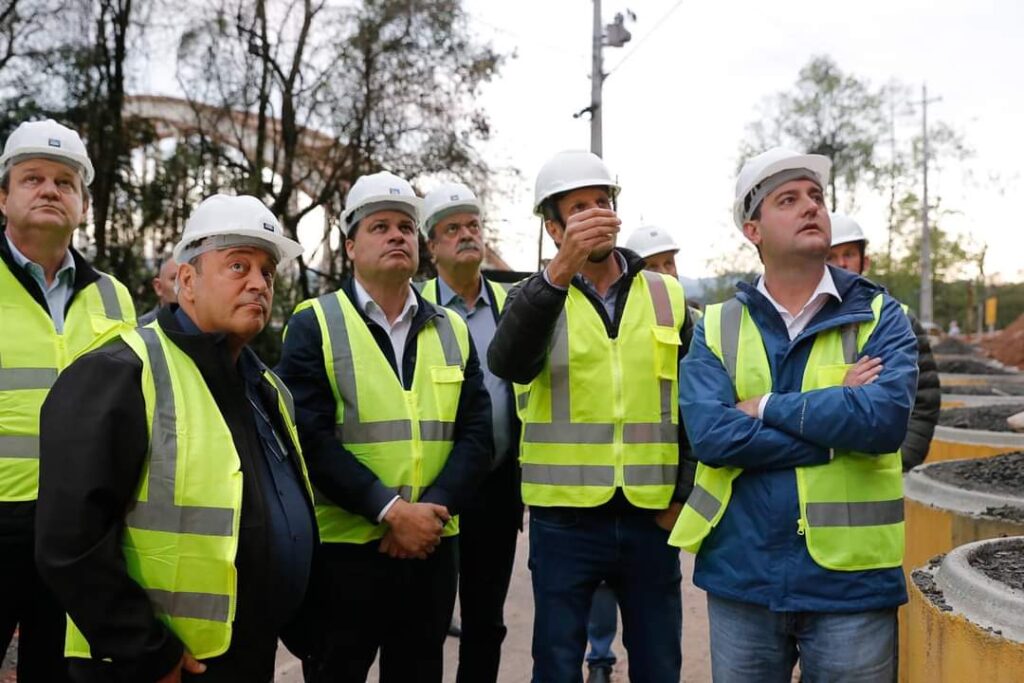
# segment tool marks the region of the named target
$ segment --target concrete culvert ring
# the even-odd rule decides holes
[[[1024,384],[1003,383],[994,380],[991,384],[975,385],[942,385],[941,392],[945,395],[955,394],[960,395],[987,396],[1003,398],[1018,397],[1016,396],[1024,397]]]
[[[959,429],[998,432],[1012,432],[1006,421],[1009,417],[1020,412],[1024,411],[1024,401],[1017,401],[1001,405],[988,405],[948,409],[940,412],[939,425]]]
[[[978,353],[978,348],[961,340],[952,337],[948,337],[931,346],[934,354],[967,355],[974,355]]]
[[[910,598],[906,613],[907,639],[901,646],[902,680],[944,683],[967,681],[1019,681],[1024,663],[1024,536],[969,543],[932,560],[914,572],[909,588]]]
[[[940,373],[980,375],[1009,375],[1018,374],[1013,370],[1007,369],[990,362],[981,359],[965,358],[948,358],[950,359],[938,358],[937,363],[938,369]]]

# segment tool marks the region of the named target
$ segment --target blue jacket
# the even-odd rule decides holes
[[[842,303],[831,298],[802,333],[790,342],[783,320],[770,302],[753,286],[740,283],[737,297],[746,305],[764,340],[773,379],[773,393],[764,410],[763,421],[752,418],[735,408],[734,388],[722,363],[706,345],[703,320],[697,325],[689,353],[680,364],[680,406],[696,459],[710,466],[738,466],[745,470],[734,482],[732,497],[723,518],[703,542],[695,563],[694,583],[715,596],[767,606],[772,611],[854,612],[888,608],[907,602],[902,568],[848,572],[831,571],[815,564],[797,530],[799,511],[794,467],[827,464],[832,448],[879,454],[897,451],[905,437],[917,380],[916,340],[906,315],[895,300],[885,294],[879,324],[862,351],[865,355],[882,358],[883,370],[875,383],[857,388],[836,387],[801,393],[803,374],[816,333],[848,323],[871,321],[871,301],[883,288],[859,276],[830,267]]]

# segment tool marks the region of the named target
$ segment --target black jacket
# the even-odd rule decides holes
[[[489,367],[495,375],[520,384],[528,384],[543,370],[556,324],[565,304],[568,293],[549,284],[541,271],[514,287],[509,293],[501,319],[488,352]],[[609,320],[604,306],[587,288],[580,288],[590,301],[604,322],[609,338],[616,338],[633,279],[643,271],[645,263],[636,253],[623,248],[616,248],[626,260],[627,268],[616,304],[614,318]],[[679,424],[680,459],[679,476],[673,496],[673,501],[684,502],[692,488],[696,466],[686,455],[690,452],[681,418]],[[680,360],[688,351],[693,331],[693,322],[687,309],[680,333]],[[575,276],[572,286],[579,288],[579,276]],[[610,504],[622,505],[618,497]]]
[[[336,435],[336,408],[324,361],[321,332],[314,310],[307,308],[295,314],[288,323],[281,359],[276,371],[294,395],[301,444],[314,486],[334,503],[375,523],[381,510],[396,494],[395,490],[386,486],[339,441]],[[470,338],[470,348],[457,410],[453,448],[445,465],[431,486],[424,491],[420,500],[443,505],[454,515],[464,508],[489,470],[493,445],[490,399],[484,386],[477,353]],[[438,307],[424,300],[414,289],[418,305],[403,353],[403,376],[405,389],[411,388],[416,362],[416,338],[427,323],[439,314]],[[387,332],[359,311],[397,376],[396,360]],[[342,284],[342,291],[358,310],[353,280],[349,278]]]
[[[111,658],[114,663],[104,680],[153,681],[168,673],[181,656],[182,644],[155,616],[146,592],[127,574],[121,543],[125,512],[138,486],[148,447],[148,431],[141,385],[142,361],[123,341],[118,340],[80,358],[62,373],[42,408],[40,492],[37,515],[36,558],[41,575],[89,641],[95,659]],[[238,573],[237,606],[230,650],[209,662],[229,661],[238,681],[259,680],[269,652],[271,665],[281,624],[269,623],[267,604],[275,589],[268,580],[268,551],[265,491],[270,479],[255,459],[264,457],[243,382],[220,335],[189,335],[182,333],[171,308],[160,311],[159,322],[169,338],[195,361],[231,432],[243,475],[243,496],[239,543],[235,563]],[[269,411],[282,434],[286,433],[277,413]],[[265,385],[264,405],[270,405],[271,387]],[[288,447],[293,466],[297,455]]]
[[[916,395],[908,427],[907,435],[901,449],[903,469],[907,471],[923,462],[927,455],[940,412],[941,394],[939,373],[926,331],[915,317],[909,316],[913,330],[917,338],[919,375]]]
[[[0,545],[21,545],[30,546],[32,542],[36,504],[35,500],[22,502],[0,502]],[[49,310],[43,293],[36,281],[16,262],[7,242],[6,232],[0,236],[0,258],[12,273],[16,279],[49,316]],[[75,267],[75,275],[72,287],[72,294],[68,301],[65,311],[69,309],[80,291],[99,279],[99,274],[74,248],[70,248]]]

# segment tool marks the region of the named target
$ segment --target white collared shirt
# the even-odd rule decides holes
[[[418,310],[418,302],[411,286],[402,310],[393,323],[389,322],[383,310],[372,298],[361,284],[358,279],[354,277],[354,287],[359,308],[374,322],[387,332],[394,352],[399,380],[404,384],[403,363],[404,348],[415,316]]]
[[[841,303],[842,298],[837,289],[827,265],[815,290],[798,313],[794,316],[783,306],[772,297],[765,285],[763,276],[758,279],[756,287],[777,310],[786,326],[790,341],[794,340],[807,326],[810,322],[825,305],[831,296]],[[768,393],[761,398],[758,409],[758,417],[763,420],[765,408],[772,394]]]
[[[26,271],[38,284],[45,298],[50,315],[57,333],[63,334],[65,308],[73,293],[76,270],[74,260],[69,249],[65,253],[63,261],[51,283],[47,285],[43,267],[26,256],[17,248],[9,236],[5,234],[11,253],[16,263]]]

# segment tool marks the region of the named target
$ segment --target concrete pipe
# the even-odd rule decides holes
[[[1019,396],[1014,400],[985,403],[943,410],[926,458],[927,463],[951,460],[960,460],[986,457],[1020,450],[1024,450],[1024,433],[1011,432],[1005,424],[1005,419],[1016,412],[1024,411],[1024,400]]]
[[[1024,536],[971,543],[955,549],[943,558],[938,556],[913,573],[909,587],[909,604],[903,615],[908,627],[900,644],[901,680],[913,683],[960,683],[966,680],[993,683],[1020,682],[1024,673]]]

